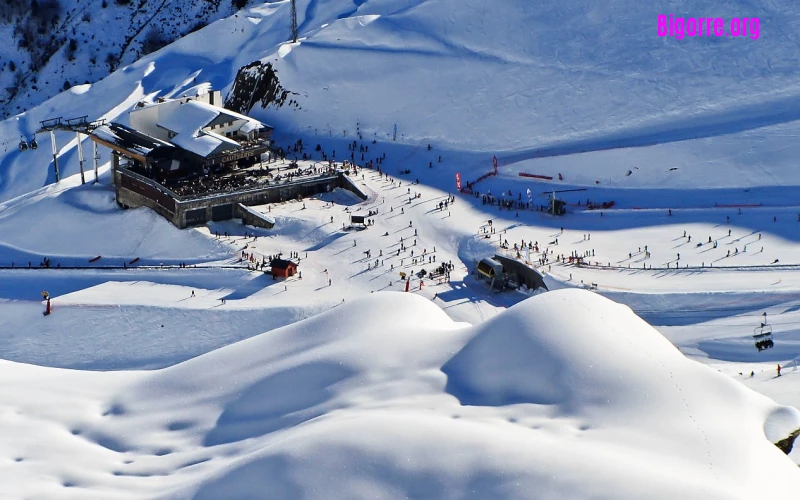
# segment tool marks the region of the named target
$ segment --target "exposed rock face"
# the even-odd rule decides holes
[[[775,443],[776,446],[787,455],[791,453],[795,439],[800,435],[800,429],[793,432],[786,438]]]
[[[270,62],[263,63],[259,61],[254,62],[239,69],[232,88],[225,100],[225,107],[246,115],[258,102],[264,108],[271,106],[280,107],[284,105],[299,107],[298,103],[290,96],[298,94],[289,91],[282,87],[277,76],[277,72]]]

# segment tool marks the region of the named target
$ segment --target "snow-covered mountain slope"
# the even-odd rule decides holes
[[[458,8],[449,0],[399,1],[363,3],[355,14],[308,33],[306,40],[275,63],[289,88],[310,95],[301,101],[312,120],[318,110],[335,108],[336,121],[330,125],[339,133],[361,119],[366,134],[391,132],[394,122],[406,138],[453,143],[464,149],[545,150],[549,145],[571,144],[565,151],[603,146],[621,146],[718,135],[796,119],[786,108],[798,98],[795,77],[797,33],[785,33],[800,21],[800,13],[793,2],[781,1],[758,5],[745,1],[696,3],[684,1],[645,3],[625,0],[603,5],[592,2],[565,2],[540,5],[518,0],[505,0],[490,5],[478,0],[458,1]],[[689,16],[759,17],[763,31],[757,40],[740,37],[699,37],[679,39],[657,36],[657,15],[666,12]],[[335,55],[336,64],[320,64],[323,55]],[[383,110],[380,122],[367,111],[376,108]],[[593,137],[604,144],[583,144],[578,140]],[[306,21],[305,28],[319,27]],[[409,103],[416,112],[407,113]]]
[[[797,410],[779,406],[734,381],[746,365],[752,387],[798,406],[793,373],[774,380],[775,365],[797,357],[797,195],[796,30],[800,8],[785,0],[755,6],[744,0],[655,4],[621,0],[610,5],[580,1],[540,5],[521,0],[299,0],[300,42],[288,44],[289,1],[260,3],[198,31],[91,84],[76,86],[0,124],[0,260],[80,263],[101,254],[115,265],[140,256],[146,264],[236,260],[240,253],[302,252],[302,279],[281,282],[242,270],[5,270],[0,283],[0,330],[14,330],[0,343],[2,358],[45,366],[0,362],[6,385],[0,387],[0,493],[15,497],[76,498],[263,498],[373,497],[486,498],[791,498],[800,488],[797,467],[771,444],[800,427]],[[280,222],[272,231],[254,230],[232,221],[180,232],[146,210],[118,211],[104,169],[98,185],[79,186],[75,134],[57,133],[63,179],[56,187],[47,137],[36,151],[17,152],[16,141],[32,134],[44,118],[82,116],[127,121],[126,111],[139,101],[215,88],[231,93],[237,70],[256,61],[270,63],[289,98],[284,106],[253,107],[252,114],[274,126],[281,146],[302,139],[342,158],[354,140],[370,147],[365,162],[386,152],[385,174],[410,169],[411,176],[388,178],[366,169],[360,182],[370,195],[366,202],[320,199],[262,207]],[[569,288],[597,283],[601,292],[646,309],[654,324],[668,325],[675,344],[731,376],[687,360],[666,340],[623,307],[577,289],[547,292],[506,311],[520,294],[492,295],[469,275],[475,259],[496,253],[500,238],[539,242],[552,261],[559,254],[588,254],[606,266],[543,265],[549,282]],[[550,189],[591,188],[562,196],[572,205],[590,199],[618,203],[604,214],[573,207],[563,219],[532,210],[506,211],[465,194],[443,211],[435,206],[453,192],[456,171],[466,183],[489,170],[497,154],[500,173],[477,188],[521,200],[528,187],[541,205]],[[656,16],[665,11],[693,16],[760,17],[760,38],[658,38]],[[398,288],[397,273],[417,271],[435,258],[456,264],[449,284],[413,278],[413,294],[377,293]],[[775,318],[775,351],[755,352],[751,335],[763,309]],[[349,212],[381,211],[367,231],[339,230]],[[39,292],[53,293],[53,315],[40,316]],[[521,172],[565,177],[548,183],[518,177]],[[160,368],[149,372],[79,372],[62,368],[107,370]],[[381,266],[362,255],[365,248],[379,254]],[[215,350],[260,331],[265,334]],[[231,236],[212,240],[215,229]]]
[[[6,142],[0,162],[0,199],[23,194],[48,182],[48,150],[20,156],[13,150],[20,134],[30,138],[40,120],[56,116],[120,119],[137,100],[159,94],[193,93],[207,85],[230,92],[238,69],[257,60],[272,64],[282,87],[290,93],[292,106],[253,108],[254,115],[277,127],[278,137],[292,142],[299,137],[340,149],[358,136],[413,145],[386,167],[426,165],[414,148],[431,142],[457,160],[464,176],[487,169],[496,153],[502,166],[539,173],[564,173],[566,181],[595,185],[595,181],[621,186],[693,187],[708,181],[712,186],[797,185],[797,170],[789,165],[798,153],[796,116],[791,112],[799,96],[795,80],[798,8],[787,0],[754,7],[750,1],[712,2],[701,8],[689,1],[649,4],[627,0],[608,6],[585,2],[536,5],[520,0],[505,0],[489,5],[480,0],[367,0],[298,0],[300,43],[288,45],[289,1],[256,5],[189,35],[90,86],[80,86],[0,125],[0,135]],[[759,17],[760,37],[658,37],[656,16],[664,11],[692,16]],[[71,148],[62,146],[66,173],[74,173],[77,166]],[[624,176],[635,167],[648,170],[646,175]],[[573,154],[612,148],[618,151],[577,155]]]
[[[758,38],[658,38],[655,17],[661,7],[623,0],[610,9],[589,4],[537,6],[517,0],[504,0],[491,8],[476,0],[466,0],[455,7],[451,0],[405,1],[299,0],[300,43],[285,44],[290,7],[287,1],[258,4],[203,28],[93,84],[76,86],[27,112],[0,123],[0,201],[18,199],[3,208],[7,230],[2,239],[8,261],[31,260],[51,252],[64,258],[84,258],[79,233],[65,224],[66,214],[41,197],[23,198],[55,180],[46,135],[37,151],[16,151],[19,134],[29,139],[44,118],[82,116],[127,121],[127,110],[141,99],[196,92],[209,86],[231,91],[237,69],[259,60],[273,64],[280,82],[298,105],[252,109],[253,114],[276,126],[279,142],[304,138],[307,144],[321,143],[326,151],[339,150],[339,158],[351,140],[378,141],[364,160],[386,152],[385,172],[408,167],[421,182],[445,192],[452,191],[456,171],[467,182],[490,169],[492,155],[500,156],[500,175],[479,186],[480,191],[531,190],[540,205],[549,189],[591,186],[588,192],[564,194],[566,201],[615,200],[622,209],[712,208],[720,204],[763,204],[764,212],[741,218],[744,234],[765,231],[764,222],[779,214],[781,223],[794,216],[800,172],[792,163],[798,152],[792,108],[792,31],[784,37],[771,36],[772,30],[793,24],[798,10],[790,3],[773,3],[754,9],[746,2],[715,3],[703,8],[731,16],[759,16],[764,33]],[[686,217],[666,219],[647,214],[590,222],[589,214],[571,226],[608,231],[621,227],[669,223],[720,222],[722,213],[694,211]],[[165,252],[120,236],[89,252],[131,258],[137,248],[153,259],[187,256],[172,250]],[[63,178],[78,173],[75,135],[57,132]],[[545,185],[517,176],[522,171],[565,178]],[[794,227],[770,225],[784,241],[796,241]],[[673,12],[697,13],[688,1],[662,6]],[[646,144],[655,140],[659,145],[571,154],[577,151]],[[97,197],[87,191],[60,196],[74,208],[74,198]],[[787,256],[782,253],[759,256],[759,265]],[[701,248],[693,265],[711,261]],[[58,240],[63,250],[51,250],[47,238]],[[117,213],[105,199],[99,212]],[[105,226],[117,217],[100,215]],[[624,257],[632,249],[621,241]],[[749,75],[746,88],[739,75]],[[34,199],[48,205],[34,208]],[[109,155],[100,147],[102,162]],[[25,213],[36,221],[23,222]]]
[[[800,426],[800,411],[775,404],[713,370],[685,359],[668,341],[625,308],[587,291],[566,290],[533,297],[475,328],[452,322],[436,305],[412,294],[383,293],[338,307],[326,314],[229,346],[175,366],[154,372],[89,373],[2,362],[4,411],[0,416],[0,458],[8,463],[0,471],[4,493],[15,497],[212,499],[225,498],[318,498],[321,492],[335,498],[648,498],[659,499],[791,497],[800,486],[799,470],[774,444]]]
[[[78,176],[73,176],[56,185],[46,187],[11,202],[0,204],[0,233],[7,235],[0,238],[0,261],[5,267],[14,262],[16,267],[25,267],[29,261],[36,267],[44,256],[61,266],[86,266],[89,260],[101,255],[105,264],[119,266],[139,256],[139,264],[162,264],[191,263],[224,259],[230,255],[230,249],[194,231],[176,231],[172,224],[151,210],[141,209],[122,212],[116,204],[114,191],[108,184],[106,167],[101,172],[105,182],[82,185]]]
[[[0,6],[0,117],[5,118],[25,111],[63,90],[65,86],[93,83],[118,68],[129,64],[187,34],[235,12],[237,5],[244,6],[245,0],[205,0],[200,2],[179,0],[7,0],[5,6]]]

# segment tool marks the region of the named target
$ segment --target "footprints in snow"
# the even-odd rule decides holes
[[[102,416],[117,416],[126,414],[127,412],[126,408],[120,404],[113,404],[107,411],[102,414]]]
[[[179,431],[191,428],[195,425],[195,422],[187,421],[177,421],[171,422],[167,425],[167,430],[172,431]]]

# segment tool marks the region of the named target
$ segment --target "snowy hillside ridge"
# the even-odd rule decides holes
[[[795,4],[784,1],[757,7],[750,15],[760,17],[766,33],[757,40],[702,38],[681,41],[655,36],[655,10],[648,4],[628,0],[615,4],[614,11],[627,13],[623,23],[603,5],[558,3],[542,7],[520,0],[503,0],[496,9],[506,16],[489,15],[483,0],[463,0],[454,9],[452,0],[399,1],[298,0],[300,41],[289,44],[289,2],[259,3],[194,32],[91,85],[74,88],[0,124],[0,200],[41,187],[48,180],[49,148],[19,157],[15,148],[20,135],[30,140],[41,119],[83,116],[125,121],[127,111],[141,99],[195,93],[211,87],[229,95],[238,70],[257,61],[271,65],[292,105],[253,108],[254,117],[276,127],[276,137],[290,143],[299,139],[340,148],[358,136],[409,145],[402,162],[404,167],[425,165],[414,152],[426,143],[434,143],[448,157],[467,152],[458,165],[466,181],[483,173],[495,155],[516,174],[521,171],[551,175],[573,170],[564,180],[592,186],[725,186],[797,185],[799,169],[784,168],[800,154],[800,146],[784,138],[797,134],[797,117],[788,112],[800,98],[793,81],[798,34],[785,28],[786,37],[770,37],[768,27],[794,23],[800,15]],[[754,9],[748,1],[715,1],[703,8],[741,14]],[[63,169],[68,175],[78,170],[73,144],[62,148]],[[552,24],[564,25],[563,37],[579,41],[568,45],[553,43]],[[696,11],[693,3],[682,0],[673,10]],[[237,98],[246,109],[259,101],[258,89],[251,103]],[[521,20],[509,26],[506,17]],[[269,96],[275,87],[260,90]]]
[[[609,405],[620,410],[629,409],[654,418],[668,408],[679,409],[681,400],[688,407],[689,399],[710,388],[718,395],[728,395],[734,386],[728,378],[685,358],[669,341],[625,306],[593,293],[578,289],[562,289],[538,295],[526,300],[480,325],[480,332],[442,369],[448,376],[447,390],[457,395],[463,404],[497,406],[526,403],[557,406],[559,413],[576,414],[594,413]],[[800,410],[786,407],[765,412],[768,438],[775,443],[800,427]],[[705,386],[694,395],[692,387],[681,387],[681,380],[688,382],[692,377],[706,377]],[[695,402],[702,408],[710,404],[699,399]]]
[[[79,372],[1,362],[0,370],[12,383],[0,388],[7,411],[0,416],[4,457],[15,462],[0,470],[5,493],[65,498],[79,490],[81,498],[134,498],[315,498],[321,490],[336,498],[492,498],[739,499],[789,497],[800,488],[800,471],[768,438],[784,437],[800,426],[800,411],[781,406],[709,368],[686,359],[659,334],[624,307],[585,290],[562,290],[534,296],[476,327],[455,323],[429,300],[411,293],[383,292],[337,306],[327,312],[161,370],[146,372]],[[34,448],[32,438],[53,441],[47,450]],[[64,462],[63,453],[77,458]]]
[[[200,2],[183,0],[36,0],[32,1],[8,0],[5,6],[0,7],[0,107],[0,118],[23,112],[72,85],[92,83],[103,78],[116,69],[127,65],[193,31],[200,29],[212,22],[231,15],[246,4],[246,0],[205,0]]]
[[[363,135],[386,137],[395,122],[406,140],[449,143],[461,148],[490,149],[533,156],[548,152],[569,153],[717,136],[797,121],[797,116],[785,112],[787,103],[799,99],[794,80],[798,34],[789,27],[800,21],[800,9],[788,0],[755,6],[752,2],[715,0],[701,6],[686,0],[670,3],[669,12],[709,12],[746,13],[787,36],[763,36],[758,40],[696,38],[685,44],[656,35],[656,18],[665,7],[628,0],[609,5],[589,2],[558,2],[541,5],[522,0],[504,0],[489,6],[481,0],[436,0],[394,1],[365,1],[351,16],[323,25],[317,20],[301,19],[301,43],[277,50],[265,49],[263,59],[273,61],[284,85],[305,96],[299,103],[310,117],[336,107],[335,122],[315,124],[340,133],[361,120]],[[302,126],[287,113],[277,124]],[[559,26],[558,39],[569,42],[556,42],[553,25]],[[337,64],[320,64],[334,56]],[[382,109],[380,117],[368,110]]]
[[[0,498],[183,500],[340,498],[706,500],[794,499],[800,490],[800,390],[800,170],[798,57],[800,6],[789,0],[672,1],[667,7],[637,0],[548,2],[513,0],[297,0],[299,41],[290,43],[290,0],[254,1],[235,14],[230,0],[122,0],[75,0],[71,7],[92,6],[89,21],[77,10],[53,29],[35,86],[12,100],[11,116],[0,123],[0,268],[0,305]],[[271,230],[248,227],[234,218],[180,231],[149,209],[122,210],[115,202],[108,148],[100,147],[99,183],[80,184],[76,133],[55,132],[62,180],[56,184],[49,136],[40,133],[37,150],[18,151],[20,136],[29,142],[43,119],[86,117],[129,124],[128,111],[139,103],[219,89],[233,106],[272,126],[278,147],[302,143],[312,163],[330,157],[360,164],[352,180],[368,199],[337,192],[251,208],[276,220]],[[761,38],[657,37],[657,14],[761,18]],[[529,297],[514,290],[492,293],[472,264],[493,254],[531,263],[555,289]],[[0,25],[0,88],[29,68],[10,24]],[[214,22],[140,58],[142,44],[161,45],[160,29],[170,24],[181,35],[202,8]],[[257,267],[278,255],[293,255],[302,274],[278,280]],[[557,190],[568,211],[562,218],[539,210]],[[499,167],[469,194],[456,190],[456,175],[466,184],[490,172],[495,156]],[[774,348],[756,349],[754,335],[774,335]],[[367,228],[348,228],[354,214],[373,219]],[[269,164],[284,175],[288,161]],[[56,267],[36,266],[46,256]]]
[[[87,266],[89,259],[102,255],[100,264],[119,266],[136,258],[139,264],[190,263],[224,259],[230,255],[230,249],[194,231],[176,232],[171,224],[153,211],[144,209],[122,211],[116,204],[114,190],[106,184],[107,169],[103,169],[101,183],[81,185],[79,178],[73,176],[56,185],[47,186],[18,199],[0,203],[0,232],[11,237],[0,238],[0,267],[25,267],[30,262],[37,267],[44,256],[60,266]]]

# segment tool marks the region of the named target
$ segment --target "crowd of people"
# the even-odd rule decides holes
[[[179,196],[194,196],[219,193],[225,193],[267,186],[273,183],[291,182],[303,178],[307,178],[331,173],[333,166],[314,165],[302,169],[296,162],[292,162],[287,167],[270,169],[263,167],[239,170],[226,175],[210,175],[190,180],[167,182],[166,186]]]
[[[343,161],[338,164],[323,153],[324,161],[304,168],[297,163],[297,156],[287,164],[276,162],[285,161],[286,155],[282,148],[270,154],[270,161],[258,163],[255,167],[245,168],[235,168],[225,167],[212,171],[206,168],[202,174],[176,179],[171,179],[160,174],[156,174],[152,169],[148,170],[137,169],[132,165],[126,166],[132,170],[153,180],[169,189],[178,196],[189,197],[220,193],[225,193],[262,187],[275,183],[292,182],[299,179],[332,174],[336,168],[350,169],[354,166],[354,162]],[[288,151],[302,151],[302,141],[290,146]],[[310,159],[307,154],[303,154],[303,159]]]
[[[240,173],[222,177],[202,177],[194,180],[168,185],[173,192],[180,196],[186,197],[209,194],[230,192],[250,188],[254,188],[265,184],[266,179],[252,176],[249,171],[246,173]]]

